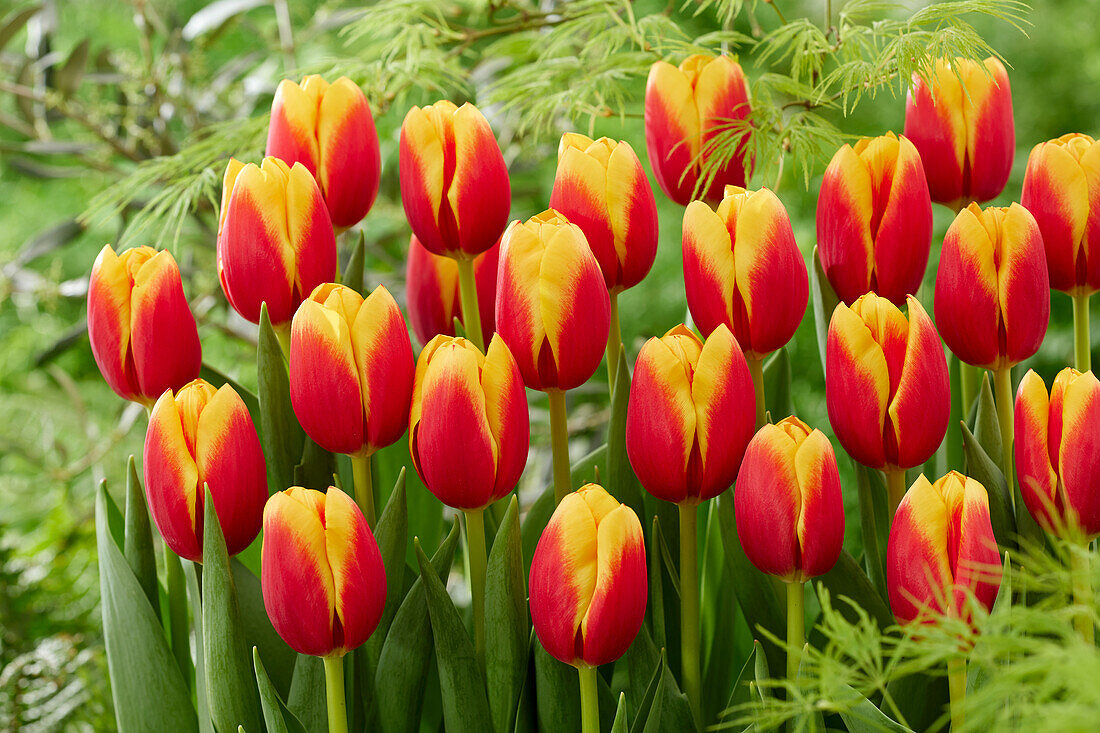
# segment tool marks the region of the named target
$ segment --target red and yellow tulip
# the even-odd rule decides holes
[[[840,481],[835,455],[828,439],[820,430],[813,429],[793,415],[775,424],[765,424],[748,445],[741,466],[734,495],[737,533],[747,557],[762,572],[779,577],[784,581],[799,583],[827,572],[833,568],[842,549],[845,525]]]
[[[1001,580],[1000,558],[992,529],[986,489],[977,481],[953,471],[932,484],[921,474],[903,497],[891,527],[887,551],[887,585],[891,608],[898,621],[905,624],[915,621],[932,622],[940,614],[968,620],[966,598],[970,592],[988,612],[996,598]]]
[[[720,495],[733,483],[755,426],[755,393],[747,362],[736,340],[725,325],[719,325],[704,342],[685,325],[678,325],[660,338],[651,338],[642,348],[637,359],[628,406],[626,440],[628,457],[642,485],[655,497],[675,503],[697,503]]]
[[[529,445],[529,419],[525,390],[518,368],[507,347],[498,335],[493,337],[486,354],[482,354],[469,340],[441,335],[432,339],[422,351],[417,364],[415,386],[409,418],[409,445],[414,466],[427,487],[445,505],[462,510],[478,510],[507,495],[516,484],[525,466]]]
[[[619,503],[598,485],[588,484],[561,500],[539,540],[531,562],[529,590],[532,623],[542,646],[556,659],[575,666],[597,666],[614,661],[624,654],[637,635],[644,617],[647,599],[646,557],[642,529],[636,514],[627,506]]]
[[[830,322],[826,348],[826,400],[830,422],[841,445],[855,460],[871,468],[892,470],[909,468],[923,463],[936,451],[946,432],[950,411],[948,371],[944,352],[932,321],[915,297],[908,296],[908,318],[888,300],[872,293],[859,297],[851,307],[839,303]]]
[[[179,269],[171,253],[144,246],[126,250],[118,256],[109,244],[97,256],[90,275],[87,306],[88,330],[93,356],[108,385],[121,397],[150,406],[167,389],[177,389],[198,376],[201,365],[201,349],[194,317],[184,294]]]
[[[360,646],[371,636],[381,617],[386,599],[386,577],[379,549],[371,530],[355,502],[339,488],[329,487],[327,493],[299,487],[293,487],[272,495],[263,512],[263,540],[261,566],[261,582],[265,608],[274,628],[288,645],[299,653],[323,657],[339,656]]]
[[[610,326],[610,300],[602,273],[581,229],[551,208],[525,222],[514,221],[504,235],[501,245],[495,316],[497,331],[517,361],[526,386],[539,390],[568,390],[583,384],[596,370],[604,352]]]
[[[853,148],[846,144],[834,155],[824,175],[817,206],[816,227],[821,265],[837,296],[848,305],[865,293],[874,292],[899,306],[920,287],[928,261],[932,234],[932,211],[928,188],[917,149],[909,139],[889,133],[880,137],[860,139]]]
[[[747,81],[740,65],[730,57],[698,54],[687,57],[678,67],[663,61],[654,62],[648,77],[645,96],[645,124],[647,151],[657,181],[668,197],[680,205],[686,205],[694,198],[693,193],[710,161],[722,152],[716,138],[740,133],[739,126],[746,126],[751,111]],[[732,157],[717,173],[698,198],[716,201],[720,199],[725,185],[746,186],[752,161],[747,159],[747,136],[741,138]]]
[[[289,363],[290,396],[295,413],[306,434],[324,449],[337,453],[367,455],[398,440],[405,432],[412,393],[415,367],[409,334],[399,308],[387,290],[381,285],[365,299],[352,289],[341,285],[327,283],[317,287],[296,313],[292,324]]]
[[[367,215],[378,192],[381,168],[379,142],[370,108],[361,89],[348,78],[342,77],[330,84],[318,75],[305,76],[300,85],[288,79],[279,84],[273,102],[265,155],[281,159],[289,165],[302,163],[318,182],[334,227],[343,230],[354,225]]]
[[[996,370],[1009,367],[1033,355],[1038,349],[1045,335],[1049,319],[1049,288],[1042,236],[1032,215],[1020,205],[1014,203],[1008,207],[981,208],[975,203],[961,211],[947,231],[941,252],[934,297],[936,322],[946,346],[964,363]]]
[[[150,512],[164,540],[173,551],[184,559],[201,562],[203,554],[204,486],[208,486],[230,556],[239,553],[249,546],[260,531],[264,505],[268,496],[265,460],[254,424],[240,396],[227,384],[218,389],[201,379],[195,379],[175,393],[167,389],[153,407],[145,440],[143,457],[145,484]]]
[[[247,320],[259,323],[261,304],[266,303],[270,320],[276,326],[289,322],[298,306],[317,285],[333,280],[337,264],[334,230],[320,190],[308,169],[299,162],[291,166],[276,158],[268,157],[258,166],[231,159],[225,172],[217,245],[217,268],[222,287],[232,307]]]
[[[472,257],[487,250],[496,243],[507,225],[510,206],[510,186],[504,158],[487,120],[476,107],[468,103],[458,107],[445,100],[422,108],[413,106],[407,114],[402,125],[399,148],[401,196],[407,218],[414,234],[431,253],[453,257]]]
[[[455,320],[463,321],[460,304],[459,273],[457,262],[450,258],[432,254],[412,235],[406,267],[406,294],[409,322],[421,343],[426,344],[438,335],[455,336]],[[480,318],[484,342],[488,344],[494,332],[494,314],[499,243],[474,259],[473,267],[477,289]]]
[[[938,60],[931,70],[928,82],[915,73],[907,97],[904,133],[914,144],[920,155],[932,200],[956,209],[973,202],[983,202],[995,198],[1002,192],[1009,176],[1015,152],[1015,137],[1010,86],[1006,70],[998,59],[990,57],[981,62],[968,59]]]
[[[800,324],[808,302],[808,281],[805,263],[797,246],[786,209],[776,195],[766,188],[753,192],[727,185],[725,197],[715,210],[702,201],[691,202],[686,209],[683,222],[683,263],[687,301],[692,317],[703,334],[711,334],[721,323],[729,327],[748,359],[760,359],[788,342]]]

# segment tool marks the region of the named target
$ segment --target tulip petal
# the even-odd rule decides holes
[[[538,282],[544,248],[535,233],[517,221],[510,226],[501,243],[495,315],[498,330],[516,360],[527,386],[536,389],[540,388],[539,355],[546,338],[545,326],[541,317],[539,301],[540,291],[532,285]]]
[[[890,179],[878,195],[886,199],[880,210],[880,217],[874,237],[874,281],[871,289],[900,307],[907,294],[915,293],[921,286],[930,251],[933,223],[931,201],[919,153],[910,141],[903,137],[897,140],[896,158],[891,166]]]
[[[296,162],[303,164],[312,174],[317,174],[320,157],[315,134],[320,98],[324,91],[322,87],[327,86],[318,76],[308,76],[301,86],[288,79],[281,81],[274,95],[265,155],[278,158],[292,165]]]
[[[467,102],[454,113],[454,142],[455,154],[454,173],[446,196],[454,214],[461,250],[469,255],[476,255],[489,249],[499,238],[507,225],[511,199],[508,172],[501,150],[486,119],[476,107]]]
[[[1021,203],[1034,217],[1040,230],[1046,254],[1051,289],[1072,293],[1082,283],[1078,282],[1077,261],[1090,216],[1090,193],[1085,168],[1062,146],[1053,141],[1035,146],[1029,157],[1023,185]]]
[[[691,397],[696,413],[696,440],[699,456],[698,468],[690,467],[689,488],[704,500],[717,496],[726,490],[736,478],[745,449],[755,430],[755,391],[747,363],[736,340],[723,324],[717,328],[705,342],[695,367],[691,385]]]
[[[399,158],[401,197],[407,217],[414,234],[429,251],[441,255],[453,249],[453,245],[445,241],[439,220],[446,181],[445,155],[453,150],[453,139],[449,150],[429,115],[430,109],[423,109],[413,106],[407,114],[402,124],[399,147]]]
[[[596,576],[589,606],[581,624],[581,632],[583,639],[583,661],[594,666],[614,661],[623,655],[634,640],[641,626],[645,613],[648,589],[644,543],[640,522],[634,512],[625,505],[621,505],[600,520],[596,532]]]
[[[1001,569],[1000,556],[993,533],[986,490],[977,480],[965,478],[963,498],[953,520],[957,527],[957,547],[952,568],[955,586],[955,608],[962,611],[966,600],[966,590],[972,591],[987,612],[996,599],[1001,579]]]
[[[800,568],[799,522],[802,500],[795,463],[796,444],[780,427],[766,423],[748,445],[734,492],[737,535],[746,554],[756,568],[767,574],[790,580],[795,578]]]
[[[328,87],[321,100],[316,130],[320,161],[316,176],[334,226],[347,229],[364,217],[373,205],[379,187],[381,167],[378,137],[368,103],[361,89],[346,77],[342,77]]]
[[[1016,397],[1014,419],[1014,443],[1015,463],[1021,494],[1031,514],[1046,531],[1053,531],[1061,520],[1062,507],[1058,490],[1058,475],[1051,464],[1051,448],[1048,444],[1049,400],[1045,384],[1033,370],[1029,370],[1020,383]],[[1054,446],[1054,456],[1057,461],[1058,446]]]
[[[109,386],[124,399],[134,399],[141,396],[135,365],[130,355],[131,291],[132,286],[130,276],[120,259],[109,245],[105,245],[97,257],[91,272],[88,295],[88,329],[92,352],[98,366]]]
[[[649,272],[655,259],[658,241],[658,222],[655,198],[640,161],[629,143],[622,141],[615,146],[608,161],[606,177],[606,193],[608,214],[617,258],[621,272],[614,283],[609,282],[609,287],[630,288],[639,283]]]
[[[493,336],[488,348],[481,374],[481,387],[484,393],[488,425],[497,447],[496,482],[493,493],[493,499],[502,498],[517,484],[525,467],[529,445],[530,424],[527,399],[522,379],[515,361],[503,340],[497,336]]]
[[[873,216],[873,192],[870,171],[853,149],[846,144],[835,154],[824,175],[818,200],[816,219],[819,258],[827,278],[842,301],[850,305],[861,295],[870,290],[873,262],[873,241],[871,225]]]
[[[613,230],[609,214],[614,210],[608,196],[611,186],[623,186],[626,181],[614,182],[611,177],[611,171],[583,150],[567,146],[560,156],[550,201],[551,208],[559,211],[582,230],[588,245],[600,266],[608,289],[613,288],[621,278],[621,263],[625,257],[625,252],[620,253],[616,247],[616,234]]]
[[[835,455],[827,437],[819,430],[813,430],[795,453],[794,463],[802,503],[797,522],[797,535],[801,556],[798,563],[803,578],[815,577],[831,570],[836,563],[843,546],[845,522],[840,480]]]
[[[703,65],[698,74],[694,88],[694,99],[698,112],[702,138],[700,147],[708,163],[714,154],[710,152],[715,139],[728,134],[736,123],[747,118],[750,112],[746,82],[740,65],[728,56],[719,55]],[[747,146],[743,137],[735,153],[716,174],[704,196],[711,201],[721,199],[725,185],[745,187],[747,165],[744,160]]]
[[[1090,371],[1071,379],[1064,391],[1061,410],[1061,434],[1058,470],[1063,485],[1065,503],[1072,508],[1084,533],[1091,538],[1100,532],[1100,493],[1097,489],[1100,473],[1100,383]]]
[[[883,428],[891,390],[890,373],[883,349],[872,336],[872,332],[861,317],[842,303],[836,307],[830,323],[826,348],[826,400],[830,422],[840,443],[854,459],[871,468],[881,468],[887,463],[883,445]]]
[[[647,81],[645,99],[645,121],[647,152],[656,180],[669,198],[681,205],[686,205],[691,199],[698,175],[692,163],[699,152],[701,130],[692,87],[686,75],[680,70],[664,61],[657,61],[651,68]]]
[[[945,343],[958,358],[968,364],[986,367],[996,364],[999,352],[998,335],[998,278],[994,255],[994,243],[978,216],[979,209],[975,205],[960,212],[946,234],[941,253],[935,288],[934,307],[937,325]]]
[[[722,323],[733,324],[733,303],[736,273],[733,242],[722,218],[703,201],[693,201],[686,207],[683,223],[683,265],[687,302],[693,319],[703,334],[708,335]]]
[[[989,201],[1001,193],[1009,177],[1016,148],[1011,93],[1007,72],[1001,62],[993,56],[983,61],[984,67],[976,63],[967,64],[963,76],[969,100],[964,109],[966,124],[967,171],[970,199],[977,201]]]
[[[949,519],[944,500],[922,474],[904,496],[894,516],[889,536],[887,555],[887,582],[891,609],[900,623],[908,623],[925,612],[944,613],[947,609],[947,592],[952,579],[948,550]]]
[[[909,296],[908,332],[902,364],[889,364],[893,376],[895,368],[900,376],[888,410],[896,441],[897,457],[887,456],[891,463],[902,468],[908,468],[921,464],[934,454],[943,440],[950,417],[950,386],[946,361],[940,341],[934,325],[916,298]]]
[[[201,366],[201,347],[194,318],[184,294],[179,269],[170,253],[162,250],[143,265],[137,273],[131,295],[130,326],[130,344],[141,395],[159,395],[166,389],[177,389],[198,376]]]
[[[333,643],[340,649],[355,649],[368,640],[381,618],[386,598],[385,572],[379,548],[360,509],[346,493],[335,487],[330,487],[325,495],[324,518],[324,535],[327,561],[332,575],[334,611],[339,624],[334,630]]]
[[[413,388],[415,364],[407,328],[396,301],[383,286],[378,286],[364,301],[351,327],[351,344],[358,373],[365,419],[364,443],[369,451],[390,445],[404,435]]]
[[[1031,214],[1019,204],[1012,203],[1001,222],[998,264],[998,296],[1005,341],[1002,353],[1008,364],[1014,364],[1030,357],[1036,353],[1046,333],[1049,320],[1049,282],[1041,234]]]
[[[144,447],[143,461],[146,493],[150,512],[164,540],[173,551],[185,559],[202,562],[201,526],[201,497],[197,494],[199,471],[187,439],[174,396],[170,390],[166,390],[157,401],[151,412]]]

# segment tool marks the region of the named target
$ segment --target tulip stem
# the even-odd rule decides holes
[[[1015,494],[1014,490],[1015,478],[1013,454],[1014,424],[1014,412],[1011,377],[1011,367],[994,370],[995,400],[999,422],[1003,459],[1002,465],[1009,495],[1015,508]]]
[[[906,473],[904,469],[898,468],[896,469],[888,469],[884,471],[886,480],[887,490],[890,506],[890,515],[891,521],[906,491]]]
[[[568,434],[567,417],[564,391],[551,389],[547,391],[549,402],[553,463],[553,470],[555,505],[561,501],[572,489],[571,472],[568,449]]]
[[[1074,604],[1084,609],[1077,614],[1074,620],[1075,627],[1085,642],[1091,647],[1095,642],[1094,626],[1087,609],[1091,606],[1092,602],[1089,561],[1089,542],[1085,538],[1082,551],[1071,551],[1071,568],[1073,580],[1073,592]]]
[[[326,678],[327,708],[329,733],[348,733],[345,693],[343,656],[327,656],[323,658]]]
[[[962,414],[962,418],[964,421],[968,420],[971,406],[976,398],[979,382],[979,369],[972,365],[960,361],[960,383]]]
[[[375,525],[375,513],[373,485],[369,455],[353,454],[349,456],[352,462],[354,491],[356,500],[369,526],[373,529]]]
[[[787,587],[787,678],[791,683],[797,678],[805,639],[804,602],[804,582],[796,581],[786,583]]]
[[[609,388],[609,396],[613,396],[617,373],[619,352],[622,344],[618,304],[618,291],[609,292],[610,302],[610,324],[606,352]]]
[[[598,695],[597,684],[597,668],[593,666],[582,665],[577,667],[579,676],[581,711],[582,733],[599,733]]]
[[[966,693],[967,677],[965,656],[959,655],[948,659],[947,663],[949,687],[951,730],[956,731],[961,730],[964,722],[964,715],[963,706]]]
[[[474,270],[474,259],[466,257],[459,257],[456,261],[458,266],[460,295],[462,314],[462,320],[466,338],[472,342],[478,349],[484,352],[485,347],[480,319],[479,305]]]
[[[766,397],[764,384],[763,365],[763,359],[750,359],[747,360],[754,387],[756,406],[756,428],[759,430],[764,424],[766,420]]]
[[[697,553],[697,504],[693,502],[679,503],[681,630],[681,674],[683,686],[697,724],[701,724],[700,629],[700,608]]]
[[[475,649],[479,663],[484,669],[485,659],[485,591],[487,555],[484,516],[484,509],[465,510],[467,547],[469,563],[471,600],[474,620]]]
[[[1072,295],[1074,304],[1074,331],[1075,365],[1076,370],[1083,373],[1091,370],[1090,327],[1089,301],[1090,297],[1088,294]]]

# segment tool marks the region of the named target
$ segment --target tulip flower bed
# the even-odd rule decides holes
[[[270,115],[240,123],[265,149],[192,146],[161,158],[204,154],[199,180],[220,179],[210,203],[212,267],[196,273],[184,247],[105,245],[88,265],[87,327],[91,353],[108,387],[144,412],[141,456],[107,456],[125,468],[125,483],[99,483],[94,514],[103,637],[117,729],[124,731],[496,731],[887,730],[1090,729],[1100,708],[1096,540],[1100,533],[1100,384],[1092,372],[1089,314],[1100,185],[1100,144],[1081,132],[1033,144],[1020,190],[1006,189],[1017,153],[1010,70],[966,23],[944,9],[889,27],[855,25],[862,6],[827,14],[818,50],[800,46],[781,8],[771,43],[829,55],[859,29],[908,39],[879,83],[906,90],[900,129],[828,144],[809,200],[782,191],[784,155],[810,180],[813,165],[787,109],[854,101],[814,75],[806,99],[779,106],[750,80],[767,73],[768,55],[739,58],[725,47],[739,40],[719,2],[727,28],[676,49],[637,44],[647,72],[636,134],[600,136],[567,118],[547,118],[559,143],[551,177],[522,192],[513,172],[530,164],[505,141],[506,112],[423,78],[395,121],[357,81],[330,71],[281,79],[268,99]],[[456,56],[485,37],[557,30],[600,12],[643,34],[666,21],[594,2],[537,13],[522,3],[503,3],[514,16],[474,29],[425,10],[410,21],[462,38]],[[675,310],[683,316],[626,339],[623,324],[666,249],[676,250]],[[196,276],[220,285],[217,318],[250,338],[243,363],[211,364],[208,310],[187,297]],[[1059,291],[1073,301],[1073,343],[1045,338]],[[402,245],[395,261],[372,240],[372,225],[396,218]],[[956,7],[1018,24],[1020,6]],[[1040,350],[1060,366],[1054,377],[1025,368]],[[660,214],[674,207],[679,241],[665,241]],[[203,219],[196,202],[181,198],[180,215]],[[401,3],[385,3],[364,18],[386,19]],[[804,388],[824,407],[800,411]],[[812,219],[813,245],[798,241]]]

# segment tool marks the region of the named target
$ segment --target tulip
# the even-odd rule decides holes
[[[1015,153],[1015,137],[1010,86],[1006,70],[998,59],[990,57],[981,62],[968,59],[936,60],[927,81],[915,73],[907,97],[904,133],[919,151],[932,200],[957,210],[971,202],[983,202],[998,197],[1007,182]]]
[[[1074,300],[1075,362],[1077,370],[1088,371],[1091,367],[1088,310],[1089,296],[1100,288],[1100,252],[1092,252],[1100,249],[1100,143],[1083,134],[1070,134],[1034,147],[1029,157],[1023,185],[1021,203],[1035,218],[1043,240],[1051,288],[1069,294]]]
[[[555,493],[558,502],[571,488],[568,454],[564,391],[582,385],[598,367],[609,334],[610,300],[598,263],[588,246],[582,230],[551,208],[525,222],[513,221],[502,239],[498,275],[495,317],[498,332],[514,357],[527,387],[547,392],[550,404]]]
[[[307,168],[298,162],[291,166],[276,158],[268,157],[258,166],[231,159],[225,172],[217,245],[217,268],[222,287],[232,307],[245,319],[258,324],[262,304],[266,302],[269,318],[277,330],[284,330],[298,306],[314,288],[334,278],[337,262],[334,231],[319,188]]]
[[[279,83],[273,102],[265,155],[283,159],[288,165],[301,162],[314,177],[321,190],[334,227],[343,230],[355,225],[369,212],[379,188],[381,164],[378,138],[369,105],[360,87],[344,76],[330,84],[318,75],[305,76],[300,85],[288,79]]]
[[[645,96],[645,124],[647,151],[657,181],[668,197],[680,205],[686,205],[695,197],[716,201],[721,199],[725,184],[745,187],[751,168],[751,160],[748,156],[749,117],[751,112],[745,75],[737,62],[725,55],[713,56],[698,54],[687,57],[677,68],[664,61],[654,62],[648,77]],[[727,162],[716,169],[712,178],[707,179],[718,158],[728,158]],[[731,142],[740,134],[734,150],[730,151],[726,140]],[[698,197],[695,192],[701,183],[705,186]]]
[[[406,268],[406,293],[409,321],[419,341],[425,345],[437,335],[455,336],[455,319],[462,323],[460,300],[458,266],[453,259],[432,254],[412,234]],[[474,274],[476,282],[483,341],[489,343],[495,328],[494,313],[499,243],[474,259]]]
[[[201,365],[201,347],[194,318],[184,294],[179,269],[171,253],[144,246],[127,250],[119,255],[107,244],[98,255],[92,268],[88,290],[88,330],[93,356],[108,385],[121,397],[150,407],[166,389],[177,389],[198,376]]]
[[[369,455],[397,441],[404,434],[412,395],[415,366],[408,330],[395,300],[382,285],[365,299],[349,287],[329,283],[318,286],[296,312],[291,329],[289,368],[290,397],[295,414],[306,434],[326,451],[349,454],[355,471],[356,497],[369,523],[374,521],[373,491],[370,485]]]
[[[950,398],[947,364],[935,326],[916,298],[908,296],[908,318],[888,300],[871,293],[858,298],[851,307],[841,303],[835,309],[829,327],[826,348],[826,401],[830,422],[841,445],[855,460],[868,467],[885,470],[892,506],[896,507],[904,492],[904,470],[923,463],[935,452],[946,434],[950,411]]]
[[[932,212],[928,189],[917,150],[909,139],[889,133],[883,136],[858,140],[854,148],[846,144],[833,157],[824,175],[818,201],[816,223],[819,256],[826,276],[840,300],[849,305],[864,293],[874,292],[899,306],[921,286],[929,255],[932,233]]]
[[[195,379],[175,392],[166,389],[152,408],[144,448],[144,467],[145,485],[150,512],[167,545],[182,558],[201,563],[203,555],[204,488],[208,486],[230,556],[239,553],[250,545],[260,530],[264,505],[268,496],[264,455],[251,417],[239,395],[227,384],[218,389],[202,379]]]

